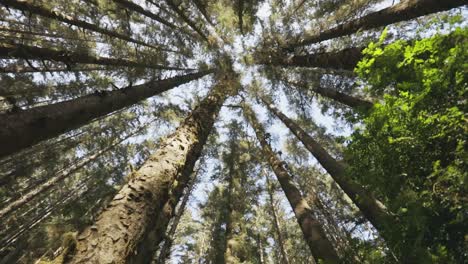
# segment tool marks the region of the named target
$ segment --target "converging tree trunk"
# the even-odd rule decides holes
[[[390,24],[413,19],[422,16],[443,11],[462,6],[468,3],[464,0],[404,0],[397,4],[381,10],[350,21],[332,28],[310,36],[306,36],[301,40],[296,43],[291,43],[285,46],[286,49],[291,50],[297,47],[308,45],[319,42],[343,36],[350,35],[359,31],[385,26]]]
[[[257,60],[258,64],[269,65],[274,66],[297,67],[313,67],[334,69],[343,70],[353,70],[356,66],[359,61],[363,58],[362,53],[363,48],[357,48],[353,47],[351,48],[347,48],[339,51],[325,52],[313,54],[303,55],[294,55],[289,57],[286,55],[280,56],[275,56],[268,60]]]
[[[0,58],[32,59],[37,60],[48,60],[62,62],[68,65],[79,63],[86,64],[126,67],[145,68],[164,70],[194,70],[183,68],[166,66],[133,61],[124,59],[120,59],[96,56],[92,56],[85,53],[72,52],[63,50],[58,50],[28,46],[20,44],[14,44],[0,43]]]
[[[86,228],[78,237],[78,243],[76,252],[70,263],[128,263],[137,255],[146,253],[135,249],[147,250],[151,249],[138,246],[158,223],[154,223],[169,198],[169,192],[176,179],[188,177],[192,173],[193,167],[200,154],[214,123],[216,117],[224,101],[231,95],[236,92],[239,86],[229,79],[218,83],[210,93],[200,104],[185,120],[176,131],[164,140],[161,147],[136,171],[132,173],[131,180],[125,184],[92,226]]]
[[[168,6],[177,13],[178,16],[191,28],[196,32],[197,32],[200,37],[205,41],[208,43],[209,43],[208,37],[204,34],[200,28],[198,28],[196,24],[192,21],[190,19],[183,11],[184,10],[179,9],[179,5],[175,2],[172,0],[165,0]]]
[[[397,224],[396,220],[382,203],[378,200],[368,191],[357,183],[346,177],[346,166],[336,160],[316,141],[311,137],[298,125],[277,109],[274,105],[270,103],[264,98],[262,98],[264,105],[284,123],[290,130],[304,145],[342,189],[351,199],[362,212],[363,214],[378,230],[383,231],[391,225]]]
[[[185,211],[186,206],[188,202],[194,188],[198,171],[194,172],[194,177],[190,181],[190,183],[185,193],[177,212],[176,213],[172,224],[165,237],[165,239],[162,245],[157,259],[156,264],[164,264],[166,260],[170,257],[171,250],[173,243],[174,236],[181,218]]]
[[[183,84],[202,77],[214,71],[209,70],[175,77],[158,81],[153,81],[139,85],[111,91],[104,91],[62,102],[33,108],[27,110],[3,114],[0,114],[0,120],[2,120],[2,126],[0,126],[0,157],[8,155],[33,145],[43,140],[49,139],[88,123],[96,118],[137,103],[142,100],[161,93]]]
[[[339,258],[332,244],[325,235],[324,230],[320,223],[315,218],[310,207],[306,201],[302,196],[300,192],[293,182],[289,172],[285,169],[284,164],[277,156],[272,149],[267,140],[266,133],[264,129],[258,120],[250,106],[244,103],[244,114],[249,122],[252,126],[259,141],[266,159],[272,168],[295,214],[306,241],[315,259],[321,260],[325,263],[340,263]]]
[[[288,264],[290,263],[285,248],[284,240],[282,232],[281,227],[276,210],[273,187],[269,179],[269,175],[265,175],[267,184],[267,191],[269,196],[269,200],[271,211],[273,218],[273,225],[277,235],[278,239],[278,244],[280,248],[281,256],[282,260],[282,264]]]
[[[67,24],[72,25],[95,32],[115,38],[117,38],[129,42],[153,48],[158,49],[158,47],[146,43],[125,35],[109,30],[87,22],[83,20],[79,20],[63,14],[59,12],[50,10],[38,4],[35,4],[30,1],[26,0],[0,0],[0,3],[8,7],[12,7],[16,9],[52,19],[58,20]]]
[[[334,89],[329,89],[318,86],[310,88],[307,87],[309,86],[305,83],[293,83],[289,82],[287,83],[300,88],[305,89],[310,89],[320,95],[336,101],[343,104],[355,109],[363,109],[368,110],[372,108],[374,104],[372,102],[340,92]]]

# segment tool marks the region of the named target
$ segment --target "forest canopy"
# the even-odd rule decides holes
[[[468,37],[466,1],[459,0],[313,0],[0,0],[0,263],[228,263],[232,264],[303,263],[464,263],[468,257],[468,174],[467,139]]]

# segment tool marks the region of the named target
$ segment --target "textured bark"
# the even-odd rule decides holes
[[[303,55],[295,55],[291,57],[285,57],[287,56],[273,58],[269,61],[259,61],[259,64],[278,66],[295,67],[311,67],[326,68],[342,70],[353,70],[356,66],[358,62],[363,58],[362,53],[363,48],[356,48],[347,48],[343,50],[339,51],[329,52],[324,52],[315,54]]]
[[[139,102],[140,101],[201,77],[213,71],[204,71],[197,73],[184,75],[159,81],[154,81],[135,86],[107,92],[99,92],[67,101],[49,105],[41,106],[18,112],[4,114],[0,114],[0,120],[2,120],[2,126],[0,126],[0,157],[8,155],[47,139],[52,138],[70,130],[77,128],[90,122],[94,119]]]
[[[185,210],[186,206],[194,188],[198,172],[194,172],[194,178],[190,182],[189,186],[188,186],[177,212],[176,213],[172,224],[166,235],[164,242],[161,247],[156,263],[159,264],[164,264],[166,260],[170,255],[170,251],[172,246],[173,239],[179,223],[182,216]]]
[[[67,24],[72,25],[95,32],[115,38],[116,38],[140,45],[158,49],[158,47],[148,44],[142,41],[137,40],[130,37],[98,26],[87,22],[83,20],[78,20],[66,15],[64,15],[56,11],[49,10],[41,5],[35,4],[27,0],[0,0],[0,4],[17,9],[22,11],[27,12],[63,22]]]
[[[36,187],[25,194],[22,194],[20,198],[10,203],[4,208],[0,210],[0,219],[4,218],[17,209],[23,206],[32,200],[39,195],[44,193],[54,187],[59,183],[67,178],[88,164],[94,161],[124,141],[142,131],[146,126],[143,126],[127,136],[123,138],[116,141],[108,146],[89,156],[82,159],[69,167],[65,168],[48,180],[42,184]]]
[[[280,224],[276,210],[274,197],[273,193],[273,189],[269,179],[268,175],[266,176],[267,184],[267,188],[270,202],[271,212],[272,212],[274,228],[277,234],[279,247],[280,247],[280,251],[282,256],[282,264],[289,264],[289,260],[287,254],[287,253],[284,247],[284,240]]]
[[[132,262],[132,258],[139,254],[148,254],[142,250],[152,250],[141,246],[139,251],[135,251],[141,241],[145,241],[146,237],[157,224],[155,220],[162,213],[163,207],[169,199],[171,186],[177,183],[176,179],[188,177],[192,173],[193,167],[200,154],[214,123],[216,117],[223,103],[232,92],[234,86],[228,80],[219,83],[214,89],[185,120],[176,131],[164,140],[161,148],[156,151],[143,165],[140,169],[132,173],[131,179],[118,193],[92,226],[85,229],[78,237],[77,252],[70,263],[123,263]]]
[[[338,102],[348,106],[352,108],[358,108],[367,110],[372,108],[374,104],[372,102],[356,97],[343,93],[333,89],[329,89],[321,87],[313,87],[315,88],[311,88],[311,90],[321,95],[322,96],[332,99]],[[308,84],[304,83],[292,83],[294,86],[303,88],[307,89]]]
[[[331,243],[325,235],[323,227],[321,225],[313,215],[310,207],[298,189],[292,181],[292,178],[289,173],[284,167],[284,164],[276,155],[267,141],[265,135],[265,131],[252,110],[249,105],[244,105],[244,114],[249,122],[251,124],[260,143],[265,157],[272,168],[294,212],[304,236],[305,239],[314,257],[321,260],[325,263],[339,263],[339,258]]]
[[[376,28],[399,22],[413,19],[422,16],[443,11],[462,6],[468,3],[464,0],[404,0],[397,4],[392,6],[356,19],[321,32],[314,35],[308,36],[296,43],[292,43],[284,47],[289,50],[292,50],[297,47],[308,45],[322,41],[344,36],[350,35],[359,31]]]
[[[205,41],[209,43],[208,37],[198,28],[194,22],[190,20],[190,18],[186,15],[185,15],[183,11],[179,9],[179,6],[172,0],[165,0],[168,6],[175,11],[182,20],[191,28],[196,32],[197,32],[200,37]]]
[[[304,145],[336,182],[341,188],[351,199],[361,211],[366,218],[379,230],[382,231],[390,225],[397,225],[396,221],[388,211],[387,208],[368,191],[358,184],[346,177],[345,173],[346,169],[345,165],[336,160],[316,141],[294,122],[281,112],[272,104],[268,103],[265,99],[262,99],[264,103],[272,113],[276,115],[290,130]]]
[[[145,68],[164,70],[194,70],[176,67],[171,67],[155,64],[151,64],[122,59],[111,58],[96,56],[92,56],[85,53],[71,52],[62,50],[58,50],[28,46],[20,44],[14,44],[0,43],[0,58],[30,59],[41,60],[48,60],[60,62],[67,64],[74,64],[78,63],[111,66]]]

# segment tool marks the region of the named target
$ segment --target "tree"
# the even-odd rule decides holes
[[[2,119],[6,125],[2,127],[0,134],[0,141],[3,146],[0,156],[8,155],[46,139],[56,136],[85,124],[96,118],[136,103],[144,99],[166,91],[174,87],[201,77],[213,71],[204,71],[198,73],[188,74],[183,76],[179,76],[159,81],[151,81],[141,85],[131,86],[125,88],[112,91],[97,91],[93,94],[71,100],[30,109],[23,111],[1,114]]]
[[[175,182],[181,182],[189,176],[213,125],[215,116],[230,93],[223,92],[226,89],[230,89],[234,95],[238,87],[234,80],[228,79],[217,84],[211,94],[207,96],[177,130],[162,143],[164,147],[155,152],[140,169],[134,172],[130,180],[118,193],[110,203],[106,211],[102,213],[94,225],[89,227],[78,236],[77,252],[70,263],[90,262],[106,262],[111,261],[122,262],[133,257],[132,255],[143,254],[148,248],[142,247],[145,237],[157,223],[153,223],[156,215],[161,214],[161,210],[168,196],[168,191]],[[115,225],[115,219],[120,219],[120,224]],[[161,168],[155,172],[154,167]],[[128,241],[133,241],[129,245]]]
[[[338,255],[330,242],[324,233],[323,229],[318,222],[312,215],[310,207],[307,203],[301,196],[300,191],[294,185],[288,172],[284,167],[282,163],[275,154],[269,145],[266,138],[266,134],[249,106],[244,105],[244,114],[254,129],[258,139],[260,142],[265,156],[276,175],[281,186],[289,201],[306,240],[315,258],[323,260],[326,263],[338,263],[339,261]]]

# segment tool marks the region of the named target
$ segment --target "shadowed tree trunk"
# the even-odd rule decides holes
[[[171,250],[174,237],[176,231],[181,218],[185,210],[186,206],[194,188],[198,171],[194,171],[194,177],[190,181],[190,183],[182,200],[177,212],[174,217],[174,220],[171,226],[166,235],[157,259],[155,264],[164,264],[166,260],[170,257]]]
[[[208,43],[209,43],[208,37],[201,31],[193,21],[191,21],[189,17],[187,17],[183,11],[184,10],[179,9],[179,6],[172,0],[165,0],[165,1],[170,8],[175,11],[180,18],[191,28],[196,32],[197,32],[202,39]]]
[[[244,4],[244,0],[238,0],[238,8],[237,12],[238,18],[238,26],[241,34],[244,35],[243,24],[243,16]]]
[[[54,104],[36,107],[27,110],[4,114],[0,114],[0,120],[2,120],[2,126],[0,126],[0,157],[8,155],[35,144],[43,140],[49,139],[71,130],[77,128],[90,122],[94,119],[112,112],[137,103],[142,100],[161,93],[183,84],[199,78],[214,71],[205,71],[201,72],[179,76],[159,81],[153,81],[143,84],[113,91],[97,92],[93,94]]]
[[[139,5],[127,0],[113,0],[113,1],[126,8],[132,11],[139,13],[156,21],[172,29],[177,29],[179,28],[175,25],[164,19],[158,15],[145,9]]]
[[[292,181],[292,178],[287,170],[285,169],[284,164],[277,156],[272,149],[267,140],[266,133],[264,129],[260,123],[249,105],[244,104],[244,114],[249,122],[252,126],[259,141],[266,159],[272,168],[294,212],[304,236],[305,239],[313,255],[316,259],[321,260],[325,263],[340,263],[339,258],[332,244],[325,235],[323,227],[321,225],[313,215],[310,207],[298,189]]]
[[[131,137],[135,136],[138,133],[145,129],[147,125],[144,125],[128,135],[123,138],[116,141],[108,146],[97,152],[82,159],[68,167],[62,170],[54,176],[42,184],[36,187],[27,193],[26,194],[22,194],[20,198],[10,203],[4,208],[0,210],[0,219],[5,217],[15,210],[23,206],[32,200],[39,195],[44,193],[54,187],[60,182],[64,180],[70,176],[74,173],[82,168],[89,163],[94,161],[107,152]]]
[[[45,68],[35,68],[13,65],[15,66],[0,67],[0,73],[37,73],[58,72],[78,72],[99,71],[109,71],[113,69],[109,69],[101,67],[78,68],[55,68],[57,67],[49,68],[45,69]]]
[[[176,67],[172,67],[154,64],[150,64],[123,59],[110,58],[97,56],[92,56],[85,53],[70,52],[63,50],[58,50],[28,46],[20,44],[14,44],[0,43],[0,58],[32,59],[39,60],[48,60],[62,62],[68,65],[77,63],[124,67],[147,68],[165,70],[194,70]]]
[[[270,176],[266,175],[267,189],[267,193],[268,191],[270,205],[273,218],[273,220],[274,228],[277,234],[278,240],[278,242],[280,249],[282,257],[282,264],[289,264],[289,260],[287,254],[287,253],[284,247],[284,242],[283,233],[282,235],[280,224],[276,210],[275,203],[273,186],[270,182],[269,177]]]
[[[272,104],[268,103],[268,101],[262,98],[264,105],[284,123],[290,130],[304,145],[342,189],[351,199],[361,211],[363,214],[378,230],[383,231],[391,225],[397,225],[396,220],[382,203],[374,197],[371,193],[355,182],[346,177],[346,165],[343,164],[334,159],[323,147],[294,122],[281,112]]]
[[[164,206],[170,197],[169,189],[191,175],[194,165],[200,154],[214,123],[216,117],[224,101],[231,95],[237,92],[239,86],[233,81],[228,79],[218,83],[212,91],[185,120],[174,133],[170,135],[163,141],[162,146],[144,163],[140,169],[132,173],[130,180],[118,193],[92,226],[85,229],[78,237],[77,253],[72,258],[71,263],[132,263],[132,259],[141,254],[147,254],[152,248],[139,246],[141,241],[146,241],[146,236],[159,224],[155,221],[162,212]]]
[[[404,0],[397,4],[373,13],[371,13],[362,17],[337,26],[333,28],[323,31],[314,35],[308,36],[296,43],[292,43],[284,47],[290,51],[297,47],[303,46],[343,36],[350,35],[359,31],[385,26],[390,24],[413,19],[422,16],[443,11],[462,6],[468,3],[464,0]]]
[[[27,0],[0,0],[0,3],[8,7],[10,7],[26,12],[30,12],[30,13],[56,20],[85,29],[105,35],[123,40],[140,45],[158,49],[158,47],[148,44],[142,41],[137,40],[130,37],[98,26],[87,22],[83,20],[74,19],[70,16],[64,15],[56,11],[49,10],[41,5],[35,4]]]
[[[326,97],[341,103],[355,109],[358,108],[368,110],[372,108],[374,104],[372,102],[340,92],[334,89],[323,88],[319,86],[311,88],[308,88],[307,84],[303,82],[301,83],[297,83],[287,82],[288,84],[305,89],[309,89],[324,97]]]
[[[296,55],[288,57],[287,55],[283,55],[282,57],[276,56],[268,60],[257,60],[258,64],[269,65],[274,66],[297,67],[327,68],[331,69],[346,70],[353,70],[356,66],[358,62],[363,58],[362,53],[363,48],[359,48],[351,47],[353,48],[348,48],[338,51],[318,53],[314,54],[302,55]]]

